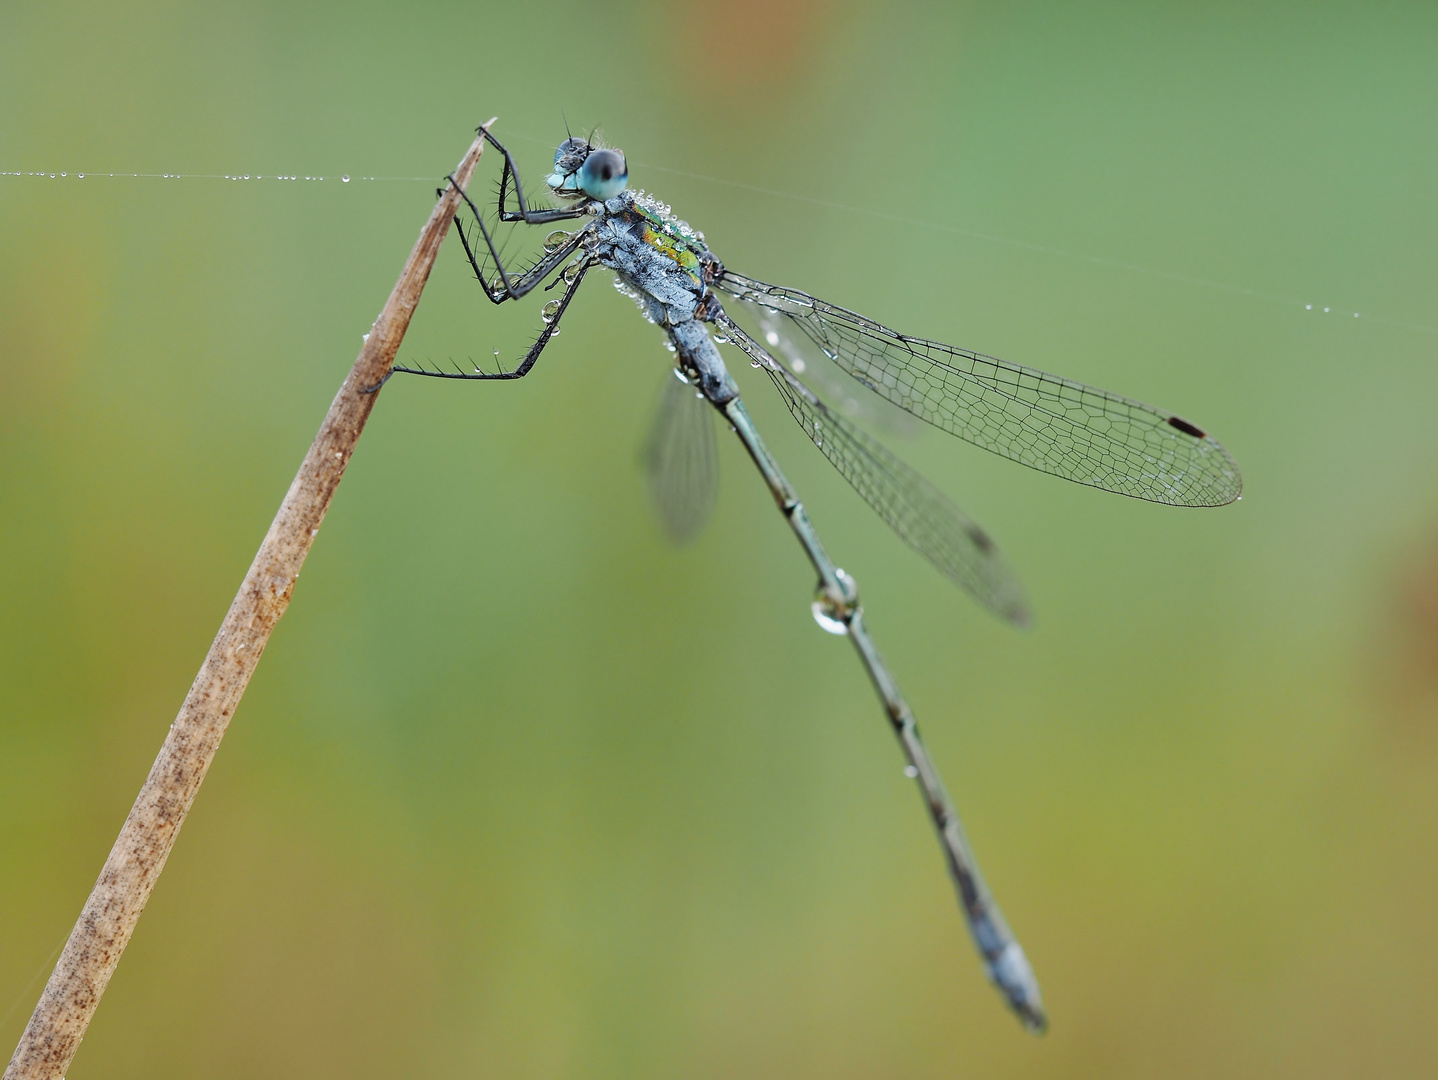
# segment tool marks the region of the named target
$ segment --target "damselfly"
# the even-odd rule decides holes
[[[987,533],[888,449],[818,397],[802,378],[804,362],[782,335],[791,327],[859,385],[934,426],[1019,463],[1090,486],[1169,505],[1218,506],[1239,498],[1242,483],[1235,462],[1218,442],[1194,424],[1140,402],[989,356],[900,333],[848,309],[729,270],[706,246],[705,238],[652,196],[630,191],[624,154],[572,136],[559,145],[546,186],[561,205],[541,208],[527,202],[512,155],[485,128],[480,131],[504,159],[497,204],[497,221],[541,226],[575,221],[577,228],[549,232],[541,256],[526,267],[507,267],[479,208],[465,195],[475,227],[455,224],[470,263],[490,302],[516,301],[552,277],[545,291],[564,286],[559,298],[544,304],[540,337],[512,370],[455,372],[397,365],[396,371],[464,380],[512,380],[526,375],[557,331],[565,311],[590,270],[604,266],[647,318],[665,331],[679,380],[667,398],[646,454],[652,484],[671,532],[687,535],[701,524],[715,489],[713,430],[705,404],[718,411],[741,439],[819,577],[813,612],[823,628],[851,639],[885,708],[937,832],[969,928],[989,976],[1028,1029],[1042,1032],[1047,1022],[1032,969],[978,871],[960,820],[918,732],[915,720],[866,628],[856,584],[827,554],[796,494],[758,434],[716,344],[730,343],[769,378],[810,440],[897,534],[989,609],[1012,624],[1030,619],[1022,588]],[[720,296],[742,302],[759,315],[762,341],[731,320]]]

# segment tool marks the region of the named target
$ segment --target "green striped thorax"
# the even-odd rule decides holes
[[[643,231],[640,237],[644,243],[672,260],[693,279],[703,293],[706,284],[700,257],[707,253],[702,234],[692,229],[688,224],[673,217],[666,206],[641,191],[635,195],[630,213],[642,222]]]

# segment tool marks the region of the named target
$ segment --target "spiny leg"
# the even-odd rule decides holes
[[[1037,982],[1022,949],[1005,922],[980,873],[957,812],[920,737],[915,718],[868,633],[854,580],[831,562],[796,493],[765,446],[738,396],[719,406],[742,441],[820,578],[816,613],[851,638],[879,696],[919,786],[939,840],[968,925],[989,976],[1028,1030],[1042,1033],[1047,1023]]]
[[[521,297],[529,292],[578,247],[586,234],[585,230],[576,231],[559,249],[549,253],[528,271],[511,279],[484,223],[482,213],[462,189],[461,196],[474,215],[476,223],[484,239],[499,275],[499,282],[492,284],[487,281],[457,216],[454,221],[467,257],[488,298],[496,304]],[[562,211],[562,217],[545,219],[549,221],[585,216],[588,212],[584,208]],[[501,189],[501,206],[504,193]]]
[[[573,277],[569,276],[570,270],[566,269],[564,279],[567,283],[567,287],[561,298],[546,305],[543,317],[546,325],[525,356],[514,370],[489,373],[478,371],[472,373],[439,371],[395,365],[390,374],[398,372],[441,378],[478,381],[510,380],[524,377],[531,369],[554,334],[558,332],[560,320],[592,264],[586,260],[574,264]],[[550,305],[555,305],[551,312]]]
[[[481,128],[482,133],[488,142],[503,155],[505,162],[502,174],[498,204],[500,220],[507,223],[521,221],[530,224],[546,224],[578,216],[585,212],[582,207],[578,209],[571,208],[532,210],[527,207],[523,193],[518,171],[511,154],[486,128]],[[505,205],[508,182],[513,177],[516,200],[519,206],[519,211],[508,211]]]

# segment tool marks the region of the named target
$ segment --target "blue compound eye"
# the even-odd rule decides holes
[[[627,165],[622,153],[611,150],[592,150],[585,159],[579,171],[578,179],[580,188],[592,198],[603,201],[623,191],[627,184]]]

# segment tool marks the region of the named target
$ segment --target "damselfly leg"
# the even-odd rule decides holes
[[[558,280],[566,281],[567,286],[560,299],[546,304],[541,316],[545,324],[539,336],[515,368],[507,371],[485,372],[476,370],[472,372],[454,371],[395,365],[392,371],[440,378],[481,381],[501,381],[521,378],[528,374],[551,339],[558,333],[560,320],[592,264],[585,259],[572,264]]]
[[[569,235],[550,250],[547,244],[547,251],[530,269],[517,273],[505,268],[501,255],[484,223],[482,213],[465,192],[461,192],[461,196],[469,207],[496,268],[497,280],[491,281],[487,279],[468,237],[458,217],[454,219],[455,227],[469,262],[488,299],[497,305],[509,300],[517,300],[530,292],[570,256],[584,240],[585,232],[581,230]],[[516,217],[511,220],[523,220],[530,224],[548,224],[561,218],[546,218],[542,221],[531,221]],[[564,211],[565,218],[581,217],[582,212]]]
[[[517,167],[510,152],[486,129],[482,129],[486,140],[503,155],[505,163],[501,178],[498,200],[498,220],[508,223],[522,221],[528,224],[546,224],[582,216],[585,212],[582,208],[530,209],[526,203]],[[506,206],[508,184],[512,178],[518,210],[508,210]]]

